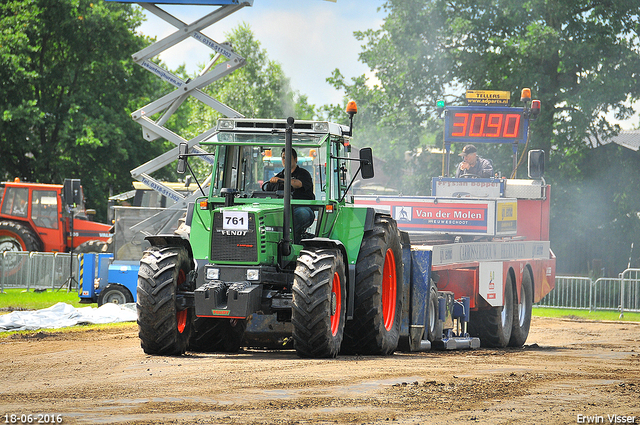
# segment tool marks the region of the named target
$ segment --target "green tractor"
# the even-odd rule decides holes
[[[283,347],[293,346],[300,357],[331,358],[341,353],[387,355],[397,350],[401,324],[403,267],[400,234],[391,215],[366,207],[355,206],[348,192],[355,178],[373,178],[373,161],[371,148],[361,148],[359,158],[350,158],[352,126],[319,121],[296,121],[292,118],[264,120],[240,118],[225,118],[218,121],[215,133],[200,144],[215,155],[210,189],[190,207],[187,219],[190,229],[190,236],[166,235],[149,236],[150,247],[141,258],[137,292],[139,336],[144,353],[159,355],[180,355],[186,351],[235,352],[244,346]],[[265,176],[266,157],[283,154],[282,164],[292,164],[293,151],[313,161],[311,170],[315,199],[296,199],[296,182],[290,167],[283,167],[283,190],[270,188]],[[190,147],[185,143],[180,146],[178,172],[190,168],[187,158],[203,153],[188,153]],[[298,208],[306,208],[314,215],[308,227],[296,223]],[[356,109],[349,112],[351,123]]]

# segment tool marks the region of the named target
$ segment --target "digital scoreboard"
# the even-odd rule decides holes
[[[526,139],[529,119],[523,108],[483,106],[451,106],[445,110],[445,142],[488,143],[524,143]]]

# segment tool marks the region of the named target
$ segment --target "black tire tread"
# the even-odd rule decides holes
[[[435,323],[431,324],[429,315],[427,318],[426,328],[427,327],[426,337],[429,341],[433,342],[438,340],[442,340],[443,332],[442,325],[442,321],[438,320],[439,309],[438,304],[438,295],[437,290],[433,282],[431,284],[429,300],[429,314],[435,314]]]
[[[533,291],[533,280],[529,268],[525,267],[523,274],[521,288],[521,292],[526,292],[525,297],[526,306],[525,319],[523,324],[521,327],[519,322],[518,301],[516,294],[515,285],[514,288],[514,295],[513,322],[511,335],[508,346],[513,347],[519,347],[523,346],[527,339],[530,327],[532,311]]]
[[[387,355],[396,351],[399,339],[402,304],[402,292],[400,287],[397,288],[397,299],[395,317],[393,327],[387,332],[384,323],[382,300],[382,285],[384,261],[387,249],[392,249],[395,257],[397,283],[402,282],[403,274],[402,254],[399,235],[395,221],[389,217],[378,215],[375,219],[373,228],[365,232],[356,264],[356,273],[354,309],[354,319],[346,323],[343,347],[343,352],[347,354]]]
[[[494,307],[486,310],[470,311],[469,332],[471,336],[475,336],[480,338],[480,343],[482,347],[498,348],[505,348],[509,342],[512,327],[514,298],[513,293],[513,286],[511,276],[509,273],[504,288],[504,306],[500,307]],[[507,308],[506,322],[503,328],[501,315],[504,308]]]
[[[334,358],[339,353],[343,337],[346,307],[346,294],[345,267],[343,257],[337,249],[309,249],[302,250],[298,258],[295,273],[293,288],[293,302],[292,317],[294,346],[299,356],[306,358]],[[339,330],[335,336],[331,333],[331,294],[333,278],[336,271],[341,279],[342,295]]]
[[[176,303],[177,279],[180,268],[184,268],[187,273],[190,265],[187,251],[181,247],[150,247],[144,254],[140,262],[137,291],[137,306],[139,335],[144,352],[148,354],[165,355],[182,355],[186,350],[191,329],[189,317],[187,321],[187,326],[182,334],[178,331],[176,313],[177,315]]]
[[[105,253],[110,252],[111,244],[101,240],[89,240],[77,246],[73,251],[78,254],[83,253]]]
[[[44,247],[42,242],[36,233],[28,226],[19,222],[8,220],[0,221],[0,230],[15,235],[13,239],[20,240],[24,243],[25,251],[43,251]]]

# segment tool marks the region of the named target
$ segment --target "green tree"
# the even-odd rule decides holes
[[[542,114],[533,127],[535,134],[531,145],[550,151],[552,164],[556,159],[555,153],[564,156],[589,147],[583,142],[587,136],[600,140],[616,130],[603,114],[613,112],[620,120],[628,117],[635,111],[626,104],[640,98],[638,71],[640,64],[640,47],[638,37],[638,3],[630,0],[599,2],[576,0],[562,2],[501,0],[407,1],[391,0],[383,5],[388,14],[381,29],[355,33],[358,38],[367,42],[360,58],[374,71],[393,107],[392,114],[404,113],[407,117],[415,116],[423,124],[431,122],[437,99],[447,99],[449,103],[460,103],[463,89],[490,89],[512,91],[512,100],[517,101],[522,87],[531,87],[535,98],[542,100]]]
[[[142,140],[140,129],[130,118],[130,114],[162,88],[157,79],[131,61],[130,55],[150,42],[134,34],[143,17],[136,7],[97,0],[8,0],[0,5],[0,141],[0,176],[4,179],[18,177],[35,182],[60,183],[66,178],[81,178],[89,206],[97,209],[100,219],[105,219],[108,186],[112,185],[117,190],[129,189],[131,184],[129,171],[163,151],[162,142],[150,144]]]
[[[532,135],[528,148],[543,148],[548,154],[548,180],[554,184],[556,194],[566,193],[585,179],[590,170],[582,165],[586,155],[595,145],[602,144],[620,129],[608,119],[607,113],[624,120],[636,112],[629,106],[640,98],[639,71],[640,67],[639,12],[637,0],[615,0],[605,1],[571,0],[559,2],[540,0],[389,0],[382,7],[388,13],[381,28],[355,33],[358,39],[365,42],[360,58],[377,74],[379,88],[368,89],[363,79],[354,79],[350,84],[338,79],[335,86],[342,85],[350,96],[377,90],[386,108],[376,112],[375,122],[383,137],[389,134],[388,124],[397,129],[393,141],[402,136],[409,151],[440,137],[432,130],[442,124],[434,118],[437,99],[445,99],[448,104],[463,104],[464,89],[510,90],[512,101],[517,104],[522,87],[531,87],[534,97],[542,101],[542,113],[532,124]],[[568,240],[586,242],[580,232],[554,225],[566,219],[574,222],[582,211],[556,195],[552,205],[552,242],[557,246]],[[631,202],[617,202],[615,211],[605,223],[590,222],[586,227],[619,226],[625,216],[632,221],[638,219]],[[483,156],[493,158],[495,166],[508,176],[511,169],[511,153],[508,147],[497,149],[482,145]],[[627,199],[623,184],[609,189],[617,194],[614,199]],[[622,168],[614,164],[611,173],[621,176]],[[557,257],[572,255],[569,247]],[[525,167],[520,167],[518,175],[525,177]],[[370,106],[361,102],[362,110]],[[636,233],[625,238],[640,237]],[[362,99],[375,96],[367,93]]]

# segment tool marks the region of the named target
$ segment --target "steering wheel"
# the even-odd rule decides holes
[[[480,178],[480,176],[479,175],[465,172],[464,174],[460,175],[460,178]]]
[[[263,183],[261,187],[262,191],[255,191],[251,194],[251,198],[284,198],[284,190],[267,190],[268,184],[270,183],[268,180]]]

